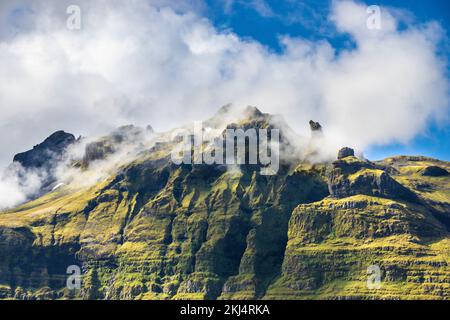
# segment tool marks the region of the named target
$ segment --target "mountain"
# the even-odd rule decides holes
[[[289,161],[281,161],[277,175],[260,175],[260,165],[241,165],[237,166],[176,164],[171,160],[171,151],[178,139],[167,138],[171,135],[152,133],[150,143],[140,137],[143,129],[123,128],[118,132],[132,132],[132,141],[108,175],[91,185],[68,184],[20,206],[0,213],[0,297],[22,299],[380,299],[450,299],[450,163],[424,157],[401,156],[373,162],[355,157],[352,148],[342,149],[335,161],[312,163],[307,155],[318,151],[310,144],[307,151],[297,148],[296,137],[280,117],[268,115],[251,106],[236,116],[231,106],[226,106],[204,123],[212,130],[281,127],[280,158],[288,156]],[[83,158],[72,163],[82,177],[94,174],[98,166],[122,150],[125,140],[113,134],[87,145]],[[80,266],[83,272],[80,291],[66,288],[67,268],[72,265]],[[369,274],[374,268],[380,270],[380,288],[371,288],[367,285]],[[323,133],[320,124],[311,120],[312,140]]]
[[[60,160],[66,148],[72,144],[76,141],[75,137],[71,134],[63,131],[57,131],[51,135],[40,144],[33,147],[33,149],[19,154],[15,155],[13,161],[21,164],[25,168],[38,168],[47,167],[51,166],[54,162]]]
[[[22,175],[29,171],[38,171],[41,173],[42,183],[42,192],[48,191],[47,188],[55,182],[54,172],[58,163],[64,159],[66,150],[77,141],[74,135],[61,130],[52,134],[41,143],[33,147],[33,149],[14,155],[13,164],[19,164],[23,172],[20,174]]]

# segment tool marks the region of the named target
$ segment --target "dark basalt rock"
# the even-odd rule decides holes
[[[351,156],[355,156],[354,150],[352,148],[344,147],[345,148],[340,149],[338,153],[338,159],[342,159]]]
[[[75,142],[76,140],[74,135],[63,131],[57,131],[51,135],[40,144],[37,145],[31,150],[15,155],[13,161],[21,164],[25,169],[34,168],[49,168],[53,166],[55,161],[61,160],[62,157],[67,147]]]
[[[311,131],[322,131],[322,127],[319,122],[315,122],[312,120],[310,120],[309,123]]]
[[[448,176],[449,174],[449,172],[443,168],[436,166],[428,166],[422,171],[422,175],[425,176],[435,177]]]
[[[309,121],[309,122],[311,133],[311,138],[313,142],[316,138],[317,139],[323,138],[324,134],[323,135],[322,127],[319,122],[316,122],[312,120]]]
[[[418,202],[417,196],[411,191],[396,181],[386,172],[381,170],[371,162],[367,161],[347,161],[342,159],[333,162],[333,169],[330,174],[329,179],[329,191],[331,196],[335,198],[344,198],[359,194],[394,199],[401,199],[413,202]]]
[[[85,155],[83,159],[84,163],[88,164],[93,161],[98,160],[105,159],[107,155],[111,154],[115,152],[115,148],[107,141],[102,140],[104,141],[98,141],[87,144],[85,150]]]
[[[13,162],[22,166],[24,170],[20,170],[18,174],[19,181],[26,181],[28,171],[38,171],[41,180],[40,188],[33,193],[28,195],[29,199],[33,199],[50,190],[52,185],[56,182],[54,171],[57,165],[64,159],[67,148],[71,145],[77,142],[74,135],[63,131],[57,131],[44,140],[43,142],[35,146],[31,150],[14,155]]]
[[[361,160],[354,158],[358,161],[346,161],[346,159],[340,159],[333,162],[332,163],[333,169],[338,169],[340,175],[341,174],[350,175],[355,173],[363,169],[379,169],[373,163],[367,160]]]
[[[132,145],[136,144],[144,140],[146,135],[154,133],[153,129],[149,124],[145,129],[134,125],[126,125],[118,128],[107,136],[105,136],[96,141],[88,143],[85,148],[85,154],[83,158],[83,165],[88,166],[92,162],[96,160],[105,160],[109,155],[113,154],[119,150],[121,146],[125,144]]]

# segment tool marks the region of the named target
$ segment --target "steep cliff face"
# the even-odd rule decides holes
[[[78,188],[68,185],[20,207],[0,214],[0,298],[38,299],[70,298],[101,299],[226,299],[387,298],[450,298],[450,245],[449,229],[450,181],[448,176],[423,175],[423,168],[436,166],[449,171],[450,163],[423,158],[392,158],[375,164],[349,155],[333,163],[313,164],[299,161],[282,164],[277,175],[261,176],[259,166],[175,165],[170,158],[171,143],[161,143],[119,168],[115,174],[91,187]],[[67,267],[71,265],[79,265],[83,271],[81,290],[70,290],[66,287]],[[373,265],[380,266],[382,284],[380,290],[367,289],[367,268]],[[261,113],[255,118],[253,109],[250,119],[235,122],[231,127],[267,126],[268,117]]]
[[[439,212],[430,206],[434,192],[447,194],[440,199],[448,204],[449,180],[441,178],[432,180],[416,174],[414,181],[418,183],[428,183],[430,193],[414,194],[394,180],[410,179],[412,175],[402,176],[405,170],[416,170],[417,161],[413,158],[393,158],[379,164],[390,163],[392,170],[399,162],[403,162],[401,171],[374,169],[375,164],[360,161],[350,156],[334,163],[330,181],[330,190],[341,190],[341,192],[332,192],[332,196],[314,203],[298,205],[294,210],[289,223],[288,240],[281,275],[268,289],[265,298],[272,299],[279,297],[298,299],[318,298],[333,299],[430,299],[450,298],[450,240],[448,234],[450,226],[442,217],[448,215],[448,211]],[[368,289],[367,282],[372,267],[380,268],[381,287],[374,289]],[[437,164],[448,167],[448,163],[439,162],[431,159],[427,159],[419,164],[427,166]],[[397,172],[392,178],[386,171]],[[354,169],[346,171],[342,167]]]

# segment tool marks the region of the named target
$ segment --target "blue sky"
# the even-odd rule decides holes
[[[330,11],[331,0],[308,0],[304,1],[286,0],[268,0],[264,1],[238,0],[207,0],[208,4],[207,16],[218,29],[231,30],[242,37],[256,40],[268,47],[275,52],[282,50],[278,40],[279,35],[287,35],[309,39],[314,41],[324,39],[330,42],[337,51],[343,48],[349,48],[353,45],[352,39],[347,36],[337,33],[334,27],[327,19]],[[394,143],[389,145],[374,146],[367,150],[365,156],[371,159],[379,159],[398,154],[418,154],[430,156],[450,161],[450,130],[448,122],[438,125],[430,121],[426,131],[419,135],[407,144]],[[446,0],[416,0],[412,1],[404,0],[379,0],[371,4],[401,9],[413,23],[423,23],[431,20],[439,22],[446,32],[450,32],[450,2]],[[450,60],[450,48],[448,40],[440,44],[439,53]],[[450,69],[447,67],[447,78],[450,73]]]

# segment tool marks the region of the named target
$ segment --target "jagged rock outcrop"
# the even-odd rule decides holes
[[[49,169],[54,166],[54,163],[61,160],[68,146],[72,145],[76,140],[74,135],[63,131],[57,131],[44,140],[43,142],[33,147],[34,149],[15,155],[13,161],[21,164],[25,169],[43,169],[41,168]]]
[[[331,196],[335,198],[343,198],[359,194],[394,199],[402,199],[407,201],[416,202],[417,198],[414,193],[409,190],[393,179],[387,172],[382,170],[371,162],[365,160],[361,160],[353,156],[348,156],[333,162],[333,167],[330,174],[329,183],[329,191]]]
[[[31,172],[39,178],[39,186],[37,186],[37,181],[33,192],[27,191],[26,193],[29,200],[37,197],[50,190],[56,181],[55,170],[66,157],[66,152],[69,147],[77,142],[74,135],[63,131],[57,131],[44,140],[43,142],[33,147],[33,149],[22,153],[16,154],[13,159],[13,163],[8,169],[10,174],[17,175],[20,184],[27,185],[31,182],[28,181],[28,176]]]
[[[322,127],[319,122],[315,122],[312,120],[309,121],[310,128],[313,133],[318,132],[322,132]]]
[[[338,158],[339,160],[350,156],[355,156],[354,150],[351,148],[345,147],[341,149],[340,149],[338,153]]]
[[[139,145],[145,140],[147,136],[154,134],[153,128],[149,125],[145,128],[146,129],[132,125],[127,125],[120,127],[107,136],[105,136],[95,141],[88,143],[85,148],[85,154],[82,163],[84,166],[88,166],[92,162],[98,160],[102,160],[122,149],[124,146],[128,148]]]
[[[100,160],[105,159],[108,155],[113,154],[116,150],[114,146],[109,142],[111,141],[104,140],[100,140],[102,141],[98,141],[92,142],[86,145],[85,150],[85,154],[83,159],[83,163],[87,165],[88,164],[96,160]]]

